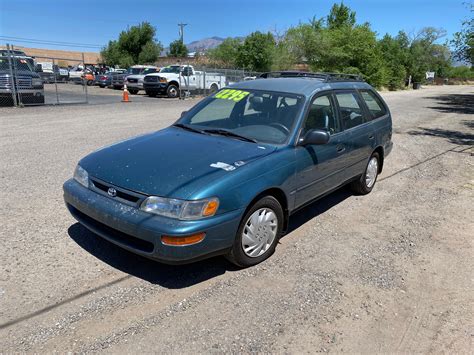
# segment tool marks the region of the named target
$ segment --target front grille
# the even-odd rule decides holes
[[[0,77],[0,86],[11,86],[11,82],[7,76],[4,76]]]
[[[120,188],[99,180],[95,178],[91,178],[92,184],[96,189],[101,191],[108,195],[108,191],[111,187],[115,189],[117,193],[115,197],[132,203],[137,204],[146,197],[136,193]]]
[[[68,203],[68,208],[73,216],[74,216],[82,223],[92,229],[94,229],[101,233],[108,238],[118,243],[143,252],[149,253],[153,252],[154,248],[154,244],[148,241],[140,239],[112,228],[88,216],[69,204]]]
[[[18,76],[16,80],[16,84],[18,88],[23,89],[28,89],[32,87],[32,79],[31,77],[23,76]]]
[[[158,77],[156,76],[145,76],[144,81],[147,82],[158,82]]]

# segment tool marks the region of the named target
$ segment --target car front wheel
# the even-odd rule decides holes
[[[273,196],[266,196],[254,204],[245,215],[241,222],[232,248],[230,252],[227,256],[228,260],[240,267],[247,267],[255,265],[270,257],[274,252],[282,231],[283,221],[284,217],[282,208],[279,202]]]
[[[378,153],[374,152],[370,158],[367,165],[364,173],[360,176],[358,180],[352,182],[351,187],[354,192],[358,194],[363,195],[367,194],[371,192],[374,186],[378,176],[380,163],[380,158]]]

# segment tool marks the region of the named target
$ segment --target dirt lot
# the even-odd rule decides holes
[[[296,214],[291,221],[291,230],[281,241],[274,256],[258,266],[238,271],[221,257],[186,266],[174,267],[161,265],[126,252],[98,238],[75,222],[68,214],[62,200],[62,182],[70,177],[76,163],[82,156],[99,147],[130,136],[165,127],[196,101],[149,100],[127,104],[0,109],[0,219],[0,352],[105,351],[113,353],[156,352],[190,353],[249,352],[434,352],[467,353],[472,351],[474,335],[473,242],[474,221],[472,212],[474,187],[473,150],[474,86],[449,86],[423,89],[419,91],[384,94],[394,116],[394,149],[372,193],[363,197],[353,196],[345,187]]]

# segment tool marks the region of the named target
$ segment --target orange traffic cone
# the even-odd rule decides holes
[[[122,102],[130,102],[129,99],[129,93],[126,85],[124,85],[123,95]]]

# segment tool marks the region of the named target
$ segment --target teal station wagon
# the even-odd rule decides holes
[[[280,236],[285,232],[291,213],[348,183],[357,194],[367,194],[372,190],[386,158],[392,148],[392,122],[388,107],[372,87],[353,75],[292,72],[264,73],[260,79],[234,84],[201,101],[170,127],[106,147],[83,158],[77,166],[73,178],[64,183],[64,199],[71,214],[83,225],[100,236],[132,252],[166,263],[184,263],[215,255],[224,255],[235,264],[245,267],[259,263],[272,255]]]

